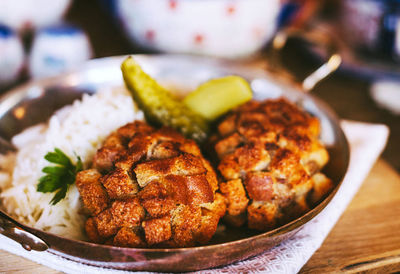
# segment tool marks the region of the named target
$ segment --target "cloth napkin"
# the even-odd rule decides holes
[[[260,272],[265,273],[294,273],[298,272],[320,246],[353,197],[356,193],[385,146],[388,137],[389,131],[385,125],[377,124],[371,124],[348,121],[342,121],[341,125],[347,137],[350,144],[350,164],[342,185],[335,196],[325,209],[316,217],[304,226],[303,229],[291,238],[271,249],[255,257],[226,266],[213,269],[200,271],[199,273],[256,273]],[[17,243],[0,234],[0,249],[10,252],[54,269],[67,273],[123,273],[128,271],[115,270],[100,268],[77,263],[47,252],[26,251]]]

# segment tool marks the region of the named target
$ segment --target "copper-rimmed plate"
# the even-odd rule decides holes
[[[288,238],[301,229],[303,225],[319,214],[330,201],[338,189],[347,169],[349,158],[348,144],[335,116],[328,106],[313,96],[302,92],[292,85],[277,81],[265,71],[245,67],[224,61],[199,57],[175,55],[140,55],[134,56],[147,72],[164,84],[179,87],[179,91],[189,90],[207,79],[230,74],[240,75],[250,82],[256,100],[284,96],[295,102],[320,119],[322,128],[321,138],[327,147],[330,154],[330,161],[324,171],[335,182],[336,187],[321,203],[304,215],[287,224],[265,233],[254,232],[244,228],[228,228],[216,234],[208,245],[188,248],[155,249],[143,248],[125,248],[108,246],[73,240],[42,231],[13,222],[15,224],[44,241],[49,247],[48,251],[81,263],[115,269],[159,271],[192,271],[224,265],[253,256],[267,250]],[[123,85],[122,75],[120,71],[120,66],[125,57],[112,57],[90,61],[75,72],[52,78],[26,84],[5,94],[0,101],[0,136],[7,139],[29,126],[46,120],[57,109],[81,97],[83,93],[93,93],[101,87],[117,87]],[[11,227],[10,220],[4,221],[0,216],[0,233],[6,224]],[[17,108],[24,110],[25,114],[21,119],[14,115]],[[14,237],[18,241],[24,244],[24,237]]]

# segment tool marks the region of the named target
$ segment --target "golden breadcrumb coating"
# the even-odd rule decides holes
[[[227,210],[224,219],[233,225],[240,226],[247,222],[249,228],[265,231],[287,222],[303,214],[323,198],[333,187],[333,182],[320,172],[323,166],[328,162],[329,156],[327,151],[318,139],[320,131],[319,120],[305,112],[295,105],[282,98],[263,102],[251,101],[241,106],[227,115],[217,126],[218,133],[210,138],[214,153],[218,159],[218,170],[223,178],[219,191],[224,197]]]
[[[220,218],[224,215],[226,206],[223,197],[215,193],[218,188],[218,183],[216,174],[209,162],[203,157],[199,148],[193,140],[189,140],[173,130],[168,128],[155,129],[143,122],[136,121],[120,128],[111,134],[105,141],[103,147],[99,149],[94,158],[92,169],[81,171],[77,176],[77,186],[85,206],[90,211],[91,215],[86,223],[86,232],[91,242],[108,244],[125,247],[184,247],[207,243],[215,233]]]

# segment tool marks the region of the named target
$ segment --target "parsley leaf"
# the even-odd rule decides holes
[[[55,147],[54,152],[49,152],[43,157],[50,162],[56,165],[47,166],[42,169],[42,172],[46,174],[40,178],[37,187],[37,191],[45,193],[56,192],[56,193],[50,203],[50,204],[55,205],[66,196],[69,186],[75,182],[76,175],[79,171],[83,170],[83,165],[80,157],[78,155],[77,158],[76,165],[74,165],[65,153],[64,153],[59,149]]]

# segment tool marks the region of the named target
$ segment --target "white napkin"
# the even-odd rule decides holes
[[[226,266],[210,270],[201,271],[200,273],[226,273],[230,272],[237,273],[249,272],[254,273],[260,272],[265,273],[297,273],[313,254],[320,246],[331,229],[332,228],[356,193],[385,146],[389,132],[388,128],[384,125],[370,124],[355,122],[343,121],[341,125],[348,139],[351,148],[350,165],[341,187],[329,205],[315,218],[303,227],[303,229],[291,238],[277,246],[255,257]],[[71,261],[47,252],[26,251],[17,243],[0,234],[0,248],[38,263],[63,272],[70,273],[123,273],[128,271],[113,270],[89,266]]]

